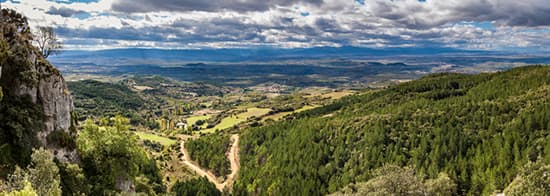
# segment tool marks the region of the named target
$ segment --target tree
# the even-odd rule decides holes
[[[204,196],[220,196],[221,192],[217,189],[216,189],[215,185],[208,181],[206,177],[200,177],[200,178],[187,181],[183,182],[176,182],[174,186],[172,188],[172,192],[176,194],[176,196],[193,196],[197,195]]]
[[[15,190],[8,193],[2,192],[1,192],[2,194],[0,195],[11,196],[38,196],[37,192],[35,191],[30,182],[26,181],[24,182],[24,186],[22,190]]]
[[[62,43],[57,37],[52,27],[39,27],[39,29],[36,36],[34,41],[36,45],[39,49],[43,56],[46,58],[51,55],[54,54],[58,53],[62,47]]]
[[[60,185],[60,180],[59,169],[53,160],[54,158],[52,153],[47,150],[42,148],[38,149],[35,149],[31,155],[32,159],[31,163],[25,171],[17,166],[13,174],[9,175],[8,181],[1,186],[0,190],[9,191],[8,195],[42,195],[61,196],[62,193]]]
[[[504,191],[505,195],[550,195],[550,165],[545,165],[540,159],[536,162],[531,162],[526,164],[522,170],[518,175],[512,182]]]
[[[375,177],[367,182],[366,181],[365,188],[365,192],[369,195],[424,195],[426,191],[425,187],[422,183],[422,178],[417,177],[414,170],[411,168],[403,168],[393,165],[385,165],[378,169],[373,172]]]
[[[47,150],[41,148],[34,151],[31,156],[32,160],[31,164],[28,169],[29,175],[29,180],[39,195],[44,195],[61,196],[60,180],[59,169],[53,160],[53,154]]]
[[[137,143],[137,137],[128,131],[128,120],[122,117],[118,116],[111,119],[112,126],[99,127],[89,120],[85,122],[84,129],[79,135],[77,139],[78,149],[83,161],[84,169],[91,184],[95,184],[92,191],[95,194],[102,194],[117,191],[129,191],[136,176],[138,176],[144,164],[147,164],[147,156],[145,152]]]
[[[438,178],[424,180],[422,175],[417,174],[415,170],[409,167],[404,168],[394,165],[387,164],[373,171],[373,178],[366,182],[349,185],[340,192],[335,192],[332,196],[345,195],[371,195],[375,196],[380,195],[427,195],[431,196],[450,195],[456,195],[456,183],[445,173],[439,173]]]
[[[87,181],[86,177],[83,170],[78,164],[64,163],[57,162],[60,171],[61,181],[61,185],[64,196],[75,195],[89,195],[90,193],[91,186]]]
[[[442,195],[440,196],[447,195],[452,195],[456,193],[456,183],[445,173],[439,173],[438,178],[436,179],[430,179],[425,182],[425,186],[429,195]]]

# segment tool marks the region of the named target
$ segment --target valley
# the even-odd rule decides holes
[[[319,107],[330,103],[343,97],[358,93],[358,90],[334,89],[323,87],[282,88],[260,87],[243,88],[228,86],[220,86],[197,83],[183,82],[158,76],[134,77],[111,82],[103,82],[95,80],[86,80],[69,82],[69,86],[75,97],[75,104],[78,117],[82,122],[87,119],[94,119],[98,122],[106,121],[111,116],[121,115],[129,119],[131,129],[139,138],[142,144],[159,163],[166,185],[170,187],[178,180],[200,176],[206,176],[221,192],[227,186],[231,187],[237,174],[238,146],[234,144],[226,147],[222,157],[230,163],[222,170],[227,170],[227,177],[220,177],[191,159],[184,145],[185,140],[193,140],[206,135],[214,134],[231,135],[231,140],[237,143],[240,131],[250,127],[255,127],[276,123],[297,113]]]
[[[455,109],[473,107],[457,101],[469,94],[476,93],[470,103],[482,107],[476,100],[482,96],[478,88],[497,90],[501,87],[484,87],[484,82],[504,74],[498,73],[474,75],[467,74],[438,73],[422,77],[418,80],[398,78],[364,84],[360,87],[346,84],[331,86],[285,85],[274,82],[258,85],[229,82],[225,84],[211,84],[200,82],[186,82],[160,76],[124,76],[120,79],[103,76],[110,79],[94,82],[99,93],[103,88],[137,98],[139,105],[132,109],[131,104],[117,101],[101,94],[87,95],[76,90],[72,94],[85,99],[76,99],[77,110],[87,102],[110,103],[108,107],[97,105],[98,114],[108,114],[117,105],[124,108],[112,114],[123,115],[129,119],[142,144],[159,163],[165,186],[169,188],[182,179],[193,179],[204,176],[221,192],[230,191],[237,195],[260,194],[288,194],[299,190],[320,195],[330,193],[349,192],[348,187],[357,182],[365,181],[375,169],[390,163],[399,166],[414,166],[415,171],[426,175],[420,179],[433,180],[442,174],[453,180],[445,183],[456,184],[452,192],[462,194],[485,194],[504,189],[509,180],[496,185],[500,189],[482,188],[472,190],[470,176],[460,173],[465,168],[449,167],[454,162],[446,162],[446,169],[433,165],[435,160],[442,160],[443,149],[463,149],[458,156],[469,165],[475,163],[468,161],[473,156],[480,156],[462,146],[446,142],[427,148],[422,147],[422,137],[440,137],[431,133],[418,132],[415,130],[437,131],[441,125],[447,130],[453,129],[451,122],[459,121],[461,128],[472,131],[487,129],[487,125],[469,124],[461,118],[472,118]],[[538,67],[515,68],[511,73],[532,74],[534,68],[546,73],[546,68]],[[515,172],[527,160],[518,158],[515,166],[502,170],[489,167],[500,172]],[[400,132],[391,133],[396,126],[419,134],[413,137]],[[286,179],[279,175],[271,176],[268,171],[282,173],[286,176],[303,176],[299,179]],[[70,81],[68,86],[88,85],[92,80]],[[457,132],[470,145],[474,145],[476,140],[470,140],[469,133]],[[367,144],[377,146],[362,153],[359,146]],[[100,121],[103,115],[90,114],[83,119],[91,118]],[[297,184],[286,188],[281,187],[280,181]],[[456,119],[444,115],[443,111],[458,115]],[[254,184],[256,191],[252,191],[244,184]],[[380,151],[392,154],[380,157]],[[435,118],[448,124],[439,124],[439,120],[425,121]],[[319,172],[311,172],[307,167],[315,168]],[[428,158],[421,156],[420,151],[427,153]],[[437,148],[439,154],[433,154],[433,148]],[[335,132],[331,132],[331,127],[338,127]],[[259,179],[254,175],[269,176]],[[303,141],[316,141],[305,145]],[[379,162],[368,161],[364,159],[375,159]],[[308,189],[307,184],[316,184]],[[352,149],[342,151],[345,146]],[[510,179],[506,175],[498,178]],[[500,101],[490,103],[499,105]],[[390,132],[371,132],[385,130]],[[358,133],[362,137],[354,137]],[[409,110],[414,112],[405,114]]]
[[[344,196],[440,196],[471,195],[496,196],[550,195],[550,49],[549,6],[540,1],[471,1],[442,3],[435,1],[339,1],[333,0],[311,1],[225,1],[54,0],[26,0],[22,1],[0,1],[0,196],[146,195],[157,196],[319,196],[323,195]]]

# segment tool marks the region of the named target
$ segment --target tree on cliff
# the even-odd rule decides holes
[[[16,169],[13,173],[9,175],[7,182],[0,184],[0,190],[11,192],[7,195],[29,195],[22,192],[32,192],[36,193],[31,195],[42,195],[61,196],[62,194],[60,184],[60,180],[59,169],[54,161],[54,157],[52,153],[45,149],[42,148],[38,149],[34,149],[32,155],[32,162],[25,170],[18,167]],[[7,194],[1,192],[0,195]]]
[[[36,33],[34,42],[39,49],[43,56],[46,58],[51,55],[54,54],[58,53],[62,47],[62,43],[57,37],[52,27],[39,27],[38,32]]]

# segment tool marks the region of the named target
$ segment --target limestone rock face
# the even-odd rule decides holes
[[[29,96],[33,103],[40,105],[44,114],[42,130],[37,132],[37,137],[43,146],[47,147],[52,150],[59,160],[64,162],[68,161],[72,162],[77,161],[78,157],[76,151],[51,147],[50,146],[47,141],[47,136],[54,131],[61,130],[73,135],[76,134],[70,132],[69,128],[71,127],[71,113],[73,110],[73,100],[66,83],[64,79],[57,69],[40,57],[36,55],[30,55],[29,62],[34,62],[32,67],[37,74],[37,84],[29,84],[19,81],[15,77],[11,84],[10,89],[5,89],[12,91],[14,95],[22,97]]]
[[[42,105],[45,117],[44,124],[44,132],[51,132],[57,130],[61,130],[68,131],[70,127],[71,123],[71,112],[73,109],[73,101],[68,89],[67,85],[61,75],[49,74],[49,76],[42,77],[39,81],[36,94],[37,100]],[[42,73],[48,73],[44,70],[38,71]]]
[[[66,83],[63,77],[55,68],[48,64],[40,64],[36,63],[34,66],[38,75],[38,84],[34,86],[29,86],[19,83],[20,87],[15,87],[15,94],[21,96],[30,96],[33,102],[42,106],[44,113],[44,129],[38,134],[43,137],[38,137],[43,144],[46,144],[45,137],[46,136],[53,131],[58,130],[69,131],[71,124],[71,112],[73,109],[73,101]]]

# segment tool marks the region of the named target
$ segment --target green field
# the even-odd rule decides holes
[[[177,141],[166,137],[156,135],[151,133],[141,132],[135,132],[141,140],[149,140],[157,142],[165,146],[169,146],[173,144],[177,143]]]
[[[249,118],[254,116],[256,117],[260,117],[264,115],[268,114],[271,109],[263,108],[258,108],[254,107],[252,108],[248,108],[247,111],[239,114],[230,116],[223,119],[222,120],[219,124],[212,128],[199,131],[202,133],[211,133],[216,131],[217,130],[221,130],[229,128],[234,126],[240,123],[244,122]]]
[[[211,115],[200,115],[196,116],[192,116],[186,119],[187,120],[187,124],[190,126],[195,124],[198,120],[203,120],[205,121],[211,117]],[[200,127],[204,128],[208,125],[207,124],[206,122]]]

